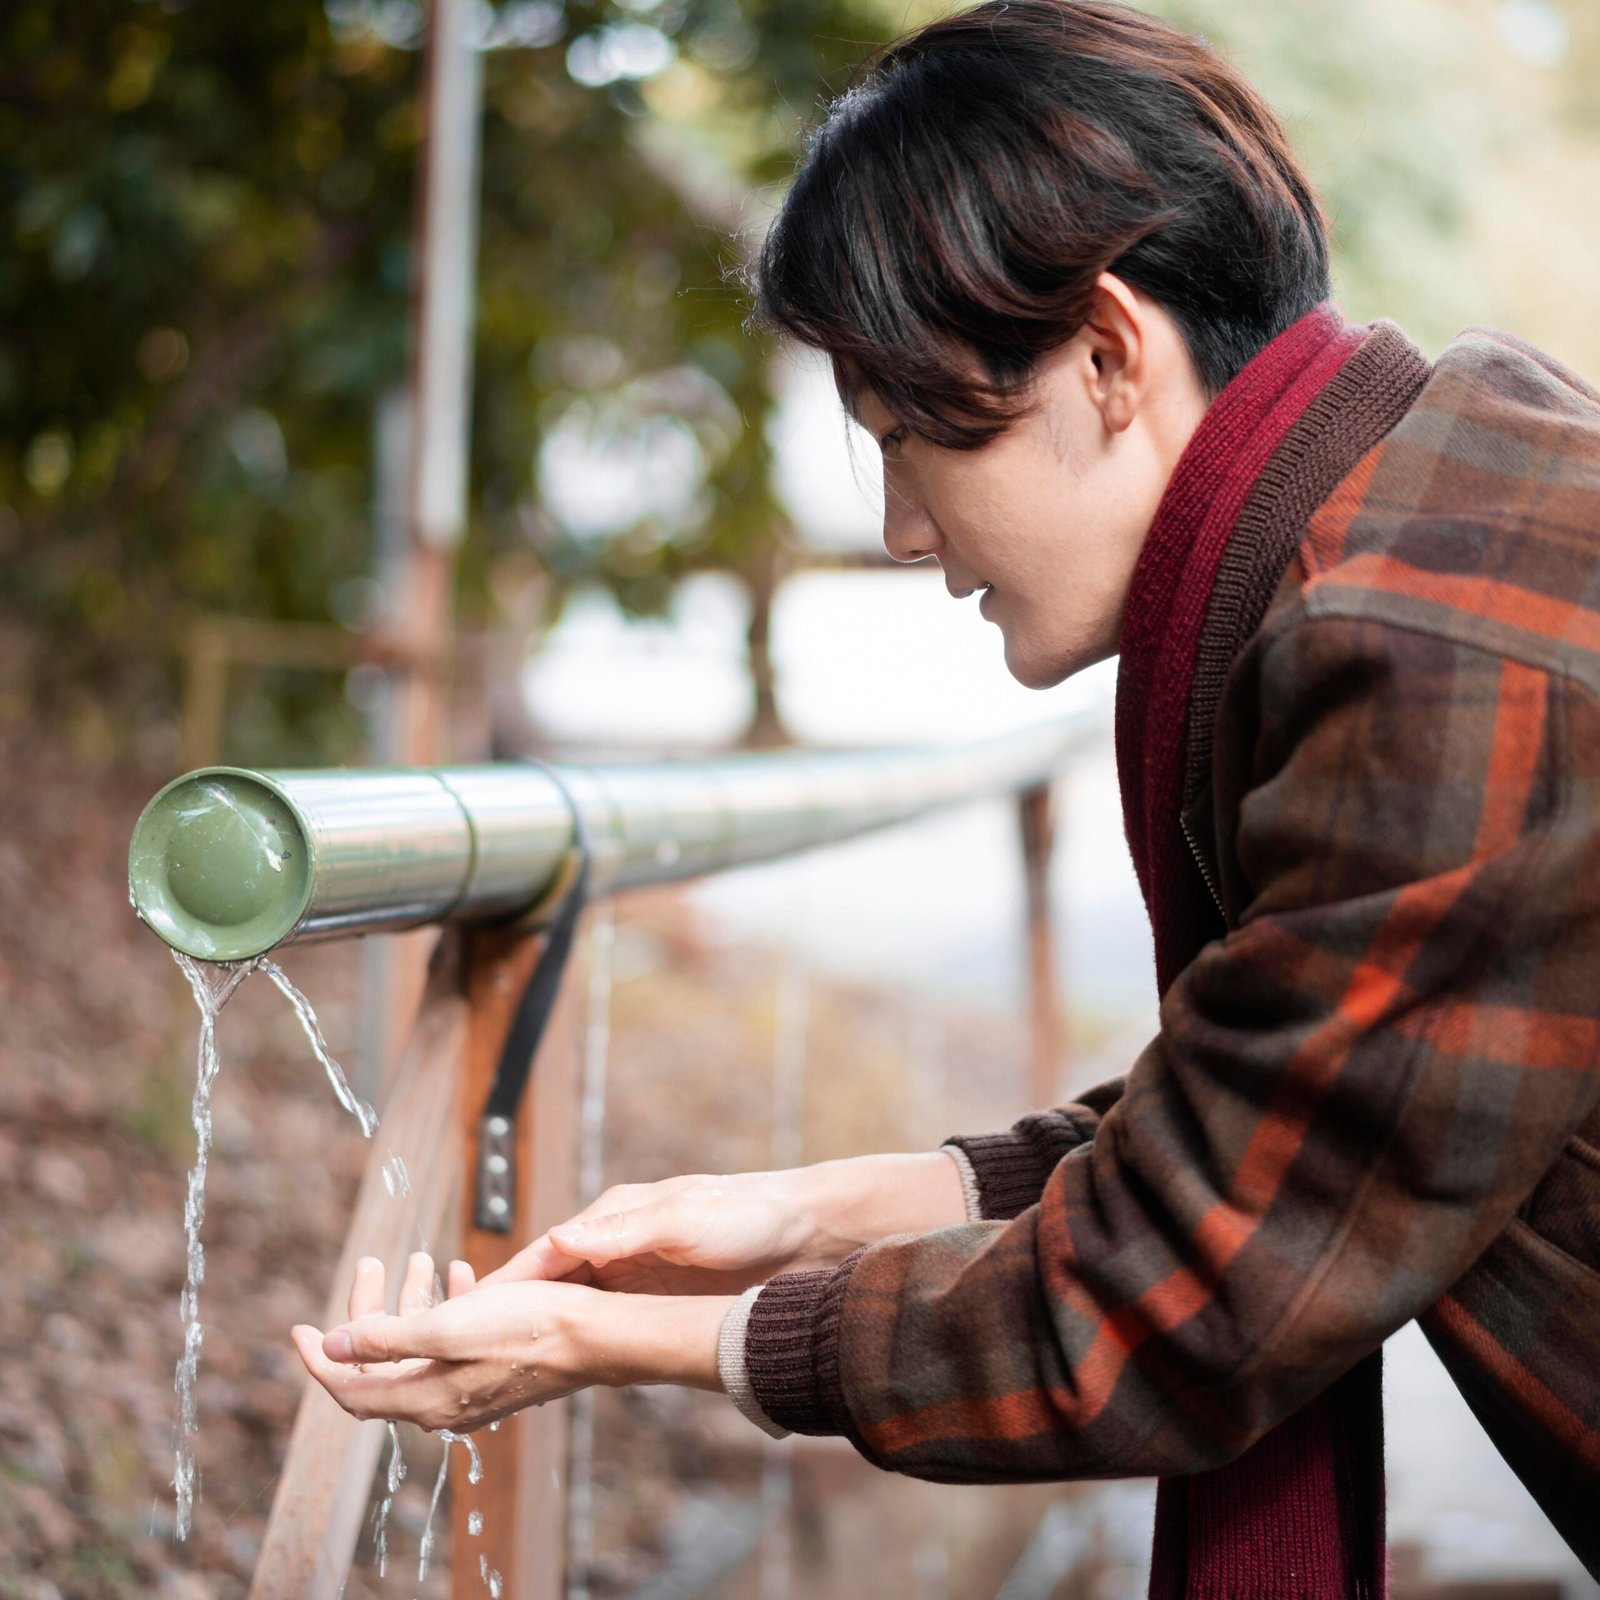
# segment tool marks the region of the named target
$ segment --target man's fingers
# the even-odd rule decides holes
[[[322,1337],[321,1350],[330,1361],[342,1364],[401,1361],[416,1358],[457,1360],[456,1337],[434,1311],[424,1311],[397,1317],[365,1317],[329,1331]]]
[[[291,1337],[302,1360],[311,1376],[319,1381],[346,1409],[360,1415],[352,1395],[367,1376],[355,1365],[340,1364],[329,1359],[324,1349],[324,1337],[315,1327],[300,1325],[291,1329]]]
[[[550,1230],[550,1240],[561,1251],[596,1265],[604,1265],[620,1258],[668,1249],[690,1242],[683,1238],[681,1209],[671,1198],[631,1210],[600,1216],[584,1221],[575,1220]]]
[[[423,1251],[410,1254],[399,1298],[398,1312],[402,1316],[412,1316],[428,1309],[434,1302],[433,1286],[434,1278],[434,1266],[431,1256]]]
[[[474,1271],[470,1264],[463,1260],[457,1259],[451,1261],[448,1269],[447,1296],[452,1299],[471,1290],[476,1282]]]
[[[424,1422],[447,1400],[448,1390],[440,1385],[440,1369],[427,1362],[416,1362],[407,1367],[368,1370],[330,1360],[324,1350],[324,1336],[313,1326],[297,1326],[291,1330],[293,1342],[309,1374],[316,1379],[339,1405],[353,1416],[364,1418],[375,1417]]]
[[[385,1269],[382,1261],[374,1257],[363,1257],[357,1263],[352,1281],[347,1304],[347,1315],[350,1320],[382,1312],[384,1308],[385,1282]]]
[[[583,1269],[584,1264],[581,1259],[556,1247],[548,1235],[542,1235],[499,1268],[477,1280],[479,1287],[500,1283],[569,1278]]]

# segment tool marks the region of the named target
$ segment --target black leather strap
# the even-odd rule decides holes
[[[576,868],[549,924],[544,947],[520,999],[499,1060],[480,1123],[475,1219],[478,1228],[501,1233],[510,1232],[516,1213],[515,1123],[570,957],[578,922],[587,899],[591,860],[590,842],[580,809],[557,770],[542,762],[531,762],[542,768],[564,797],[572,820]]]

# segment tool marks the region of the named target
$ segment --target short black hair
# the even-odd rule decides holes
[[[1209,42],[1113,0],[987,0],[887,45],[816,130],[756,262],[754,322],[828,353],[844,398],[864,384],[913,432],[950,448],[978,448],[1027,410],[1029,380],[1039,358],[1073,337],[1087,317],[1099,272],[1109,270],[1154,298],[1178,324],[1207,395],[1213,398],[1259,350],[1330,294],[1328,224],[1271,108]]]

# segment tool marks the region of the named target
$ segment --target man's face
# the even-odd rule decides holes
[[[1178,329],[1154,302],[1104,273],[1106,311],[1038,365],[1033,410],[975,452],[946,449],[910,434],[871,390],[857,398],[856,413],[884,453],[884,546],[899,562],[935,557],[955,598],[980,594],[979,610],[1002,631],[1007,669],[1023,685],[1041,689],[1115,653],[1131,575],[1173,468],[1207,405]]]

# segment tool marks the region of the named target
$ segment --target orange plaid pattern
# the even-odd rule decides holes
[[[1121,1082],[996,1134],[963,1138],[991,1220],[870,1247],[840,1269],[758,1299],[751,1323],[755,1394],[775,1420],[804,1431],[840,1431],[886,1468],[951,1481],[1188,1474],[1232,1459],[1416,1318],[1500,1448],[1596,1576],[1600,1576],[1600,902],[1600,395],[1537,350],[1492,330],[1468,330],[1442,357],[1408,412],[1309,518],[1293,572],[1227,678],[1211,753],[1212,870],[1226,922],[1162,997],[1161,1028]],[[776,1391],[760,1355],[781,1308],[783,1338],[814,1356],[804,1391]]]

